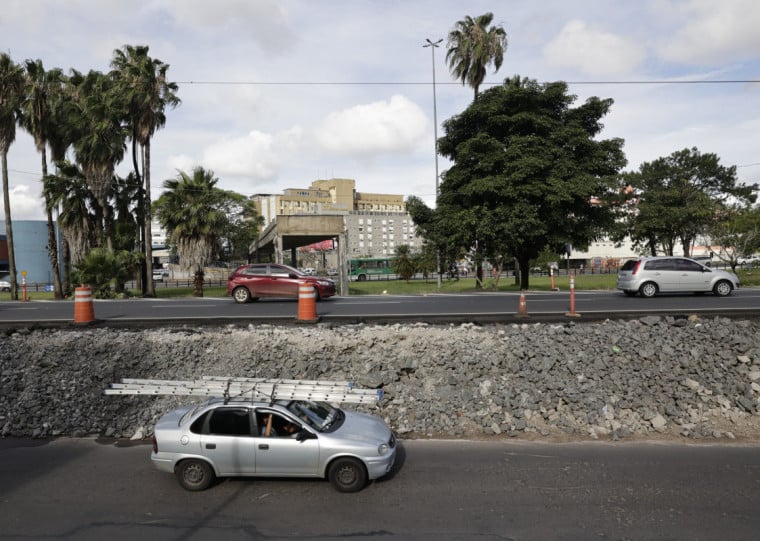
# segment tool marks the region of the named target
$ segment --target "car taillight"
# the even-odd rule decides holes
[[[152,440],[153,451],[156,455],[158,453],[158,449],[157,440],[155,436],[156,435],[153,435]]]
[[[638,271],[641,264],[641,261],[637,261],[632,271],[632,275],[636,275],[637,271]]]

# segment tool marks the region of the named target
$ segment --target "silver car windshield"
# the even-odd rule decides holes
[[[295,415],[317,431],[321,432],[328,428],[335,418],[339,410],[324,402],[302,401],[293,401],[288,405],[288,409]]]

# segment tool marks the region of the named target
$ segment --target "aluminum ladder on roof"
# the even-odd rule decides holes
[[[105,395],[165,395],[188,396],[223,396],[226,402],[232,397],[248,397],[252,400],[263,399],[271,401],[278,400],[308,400],[321,402],[348,403],[370,403],[383,399],[383,389],[358,389],[351,382],[335,381],[220,377],[216,376],[204,376],[199,380],[165,380],[122,378],[121,383],[112,383],[105,391]]]

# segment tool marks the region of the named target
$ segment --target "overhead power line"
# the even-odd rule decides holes
[[[194,81],[190,81],[178,81],[177,84],[193,85],[268,86],[327,86],[331,85],[340,86],[386,86],[390,85],[397,86],[432,86],[432,81],[421,82],[405,81]],[[609,80],[574,81],[546,81],[542,84],[553,82],[564,82],[569,85],[691,85],[714,84],[755,84],[760,83],[760,79],[727,79],[725,80],[623,80],[619,81]],[[462,85],[461,81],[436,81],[436,85]],[[480,86],[490,86],[501,85],[503,82],[483,82]]]

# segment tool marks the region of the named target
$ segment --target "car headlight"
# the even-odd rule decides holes
[[[378,454],[382,456],[382,455],[386,454],[389,450],[389,448],[387,444],[383,443],[378,446]]]
[[[329,280],[320,280],[319,279],[318,284],[324,286],[329,286],[333,285],[333,282]]]

